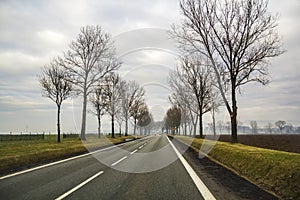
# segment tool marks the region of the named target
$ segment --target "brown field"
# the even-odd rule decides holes
[[[280,135],[262,135],[256,134],[258,135],[238,135],[238,142],[246,145],[258,147],[283,151],[298,153],[300,153],[300,134],[292,134],[286,135],[288,134]],[[231,140],[231,136],[229,135],[220,135],[219,141],[228,142],[232,141]]]

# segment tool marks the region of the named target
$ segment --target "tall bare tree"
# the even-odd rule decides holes
[[[134,109],[135,103],[140,101],[143,100],[145,92],[143,88],[139,86],[137,82],[135,81],[129,81],[122,84],[121,83],[122,93],[121,103],[122,105],[122,113],[124,118],[125,124],[125,136],[129,135],[128,134],[128,121],[130,117],[130,111]]]
[[[268,67],[269,59],[277,56],[283,53],[281,46],[281,40],[277,33],[278,17],[270,14],[267,8],[268,2],[264,0],[225,0],[221,1],[217,0],[180,0],[180,6],[184,19],[180,27],[173,27],[173,35],[184,49],[191,53],[197,52],[208,58],[217,78],[217,82],[225,105],[229,113],[231,121],[231,128],[232,142],[237,142],[237,100],[236,96],[241,86],[253,81],[264,84],[268,84]],[[230,95],[226,98],[225,89],[226,87],[230,89]]]
[[[140,135],[143,135],[142,130],[143,128],[144,130],[144,135],[146,135],[148,130],[148,134],[150,134],[151,126],[153,123],[153,119],[152,115],[149,111],[148,107],[146,106],[141,108],[144,108],[142,109],[138,118],[138,120],[137,124],[139,127],[140,131]]]
[[[199,57],[192,56],[186,57],[181,60],[181,64],[176,70],[175,75],[170,74],[170,79],[174,79],[168,82],[170,82],[170,86],[174,88],[174,80],[179,78],[182,83],[188,90],[187,92],[192,94],[193,98],[192,99],[196,102],[197,106],[196,111],[194,111],[197,115],[199,119],[199,127],[200,137],[203,137],[203,115],[208,112],[210,112],[214,105],[214,110],[217,106],[217,104],[213,105],[215,96],[212,95],[214,80],[214,75],[212,72],[211,68],[206,65]]]
[[[199,56],[198,58],[194,57],[189,57],[191,58],[184,58],[181,64],[181,69],[182,69],[185,76],[180,77],[182,78],[186,77],[186,80],[182,80],[187,82],[192,92],[195,97],[198,107],[199,127],[200,136],[202,139],[203,135],[203,115],[208,112],[211,111],[212,107],[211,103],[214,102],[211,98],[213,96],[210,94],[213,89],[213,83],[214,77],[210,68],[204,64],[202,60],[200,60]]]
[[[95,115],[97,117],[98,127],[98,138],[102,137],[101,136],[101,119],[105,112],[107,102],[106,97],[104,93],[105,86],[100,83],[94,88],[94,92],[92,95],[90,99],[91,105],[92,103],[93,108],[91,111],[91,113]]]
[[[93,87],[107,74],[115,70],[119,67],[120,63],[114,58],[115,50],[109,34],[103,32],[100,26],[87,26],[82,28],[76,40],[71,43],[69,47],[70,49],[65,54],[64,59],[59,60],[65,68],[72,76],[72,80],[76,88],[77,92],[83,96],[83,100],[81,132],[80,136],[82,140],[85,140],[86,123],[86,119],[87,103],[88,97],[93,91]]]
[[[62,102],[68,98],[71,94],[72,88],[72,84],[69,80],[69,74],[62,68],[57,60],[53,60],[50,64],[45,66],[43,69],[42,74],[39,80],[42,89],[44,93],[44,96],[49,98],[54,102],[56,103],[57,107],[57,135],[58,133],[57,141],[60,142],[60,114]]]
[[[170,71],[169,78],[168,82],[170,86],[170,87],[173,91],[173,93],[169,99],[172,104],[175,105],[179,105],[180,108],[189,111],[187,112],[188,116],[188,122],[192,123],[192,126],[190,126],[190,135],[192,130],[193,130],[194,137],[196,135],[198,119],[198,106],[197,101],[194,96],[192,91],[186,80],[184,79],[186,75],[180,70],[178,70],[178,69],[171,72]]]
[[[137,124],[139,119],[140,119],[141,115],[143,115],[145,111],[148,111],[149,110],[147,104],[146,104],[144,99],[136,99],[138,100],[134,101],[132,108],[130,111],[130,115],[133,119],[134,125],[134,130],[133,134],[136,135]]]
[[[104,81],[105,88],[104,93],[106,101],[106,112],[110,115],[111,121],[111,133],[112,137],[115,137],[115,130],[114,128],[116,115],[120,112],[121,106],[121,102],[120,104],[121,98],[121,86],[120,86],[122,82],[120,76],[116,73],[112,73],[105,77],[105,83]]]

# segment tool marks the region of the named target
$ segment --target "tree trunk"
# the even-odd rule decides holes
[[[98,138],[102,137],[101,136],[101,119],[100,115],[97,116],[98,120]]]
[[[237,105],[235,89],[234,83],[235,83],[233,80],[232,85],[232,111],[230,115],[231,121],[231,139],[232,143],[236,143],[238,142],[237,133]]]
[[[194,138],[196,136],[197,128],[198,118],[196,115],[195,120],[195,122],[193,122],[194,130]]]
[[[201,113],[199,115],[199,126],[200,138],[203,138],[203,116],[202,111],[200,111]]]
[[[214,138],[216,135],[216,129],[215,116],[215,110],[213,106],[212,113],[212,121],[213,119],[212,126]]]
[[[58,110],[57,113],[57,134],[58,134],[57,138],[57,142],[60,143],[61,142],[60,137],[60,105],[57,105]]]
[[[112,138],[116,137],[114,135],[114,114],[111,115],[111,121],[112,119],[111,124],[111,129],[112,133],[111,134]]]
[[[86,130],[86,116],[87,100],[87,92],[85,88],[83,95],[83,104],[82,117],[81,132],[80,136],[81,140],[86,140],[85,134]]]
[[[136,135],[136,127],[137,121],[138,120],[134,119],[134,135]]]
[[[128,117],[126,114],[125,119],[125,136],[128,136]]]

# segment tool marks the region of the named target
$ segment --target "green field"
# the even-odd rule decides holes
[[[300,154],[285,152],[253,147],[240,144],[235,144],[223,142],[217,142],[208,155],[210,159],[224,166],[239,175],[254,183],[264,189],[278,196],[283,199],[299,199],[300,195]],[[199,150],[204,141],[203,139],[180,136],[176,136],[175,138],[185,143],[189,144],[191,143],[192,148],[199,152]],[[205,145],[214,145],[214,142],[205,140]]]
[[[114,144],[122,142],[127,138],[133,138],[133,136],[125,136],[113,138],[109,137],[104,137],[100,139],[96,137],[88,137],[84,144],[77,138],[72,138],[62,139],[62,143],[57,143],[57,136],[54,135],[46,136],[46,134],[44,140],[30,140],[4,141],[0,142],[0,150],[1,154],[0,161],[0,172],[4,172],[8,170],[26,166],[34,166],[34,165],[52,160],[55,160],[82,153],[87,152],[87,149],[96,149],[106,145]]]

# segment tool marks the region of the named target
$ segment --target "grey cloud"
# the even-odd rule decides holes
[[[43,65],[48,63],[50,58],[58,55],[68,48],[68,44],[77,37],[80,27],[87,25],[101,25],[105,31],[111,33],[115,42],[118,56],[123,55],[121,59],[124,63],[119,73],[128,79],[134,79],[145,85],[147,93],[147,102],[151,106],[160,105],[164,108],[169,108],[168,96],[171,92],[166,89],[168,73],[176,64],[178,50],[174,41],[170,40],[165,29],[169,29],[171,23],[178,23],[180,19],[178,1],[171,0],[167,1],[129,0],[124,1],[96,0],[85,1],[63,0],[42,1],[2,0],[0,4],[0,121],[1,131],[8,130],[13,126],[17,129],[23,129],[27,123],[32,128],[55,130],[55,104],[48,99],[43,97],[37,81],[37,77]],[[269,119],[276,116],[288,119],[299,119],[300,72],[298,68],[300,63],[299,57],[300,43],[299,36],[300,32],[299,21],[299,1],[294,0],[288,3],[278,0],[269,2],[271,9],[281,13],[280,28],[279,32],[283,34],[285,48],[288,50],[285,54],[271,61],[270,72],[273,82],[266,88],[253,84],[245,87],[243,96],[239,97],[239,114],[243,120],[254,119]],[[74,109],[76,120],[80,121],[81,109],[81,98],[76,98],[74,106],[71,100],[63,104],[64,127],[70,130],[74,129],[73,115],[72,110]],[[93,116],[89,116],[89,127],[96,130],[96,122]],[[221,112],[219,117],[223,119],[227,112]],[[137,51],[129,52],[137,48],[143,48]],[[152,50],[142,47],[154,47]]]

